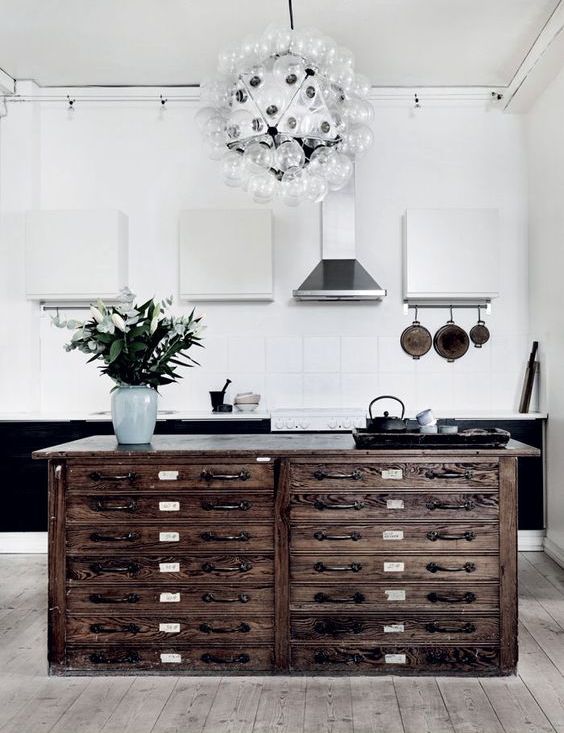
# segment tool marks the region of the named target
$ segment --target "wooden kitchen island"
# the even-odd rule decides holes
[[[517,661],[516,458],[538,455],[538,450],[514,441],[500,449],[357,450],[349,434],[265,435],[155,436],[151,446],[118,446],[113,436],[91,437],[36,452],[34,458],[49,459],[49,666],[52,674],[133,673],[213,674],[240,673],[453,674],[494,675],[514,673]]]

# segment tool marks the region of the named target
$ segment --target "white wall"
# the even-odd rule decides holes
[[[564,565],[564,494],[563,490],[564,456],[562,449],[564,442],[564,322],[562,300],[562,276],[564,266],[564,68],[538,100],[526,119],[529,171],[529,241],[531,335],[540,341],[541,381],[541,393],[545,408],[549,411],[547,442],[547,550],[559,557]]]
[[[389,293],[381,304],[295,303],[290,296],[320,258],[319,210],[311,204],[295,209],[275,206],[275,302],[268,304],[204,304],[209,328],[202,369],[194,369],[181,384],[165,389],[162,407],[197,409],[208,407],[207,389],[221,386],[226,375],[233,379],[233,391],[250,388],[263,392],[269,406],[364,406],[372,396],[386,392],[404,397],[410,410],[430,406],[442,410],[512,409],[516,408],[527,350],[527,240],[525,146],[521,119],[477,104],[450,102],[414,110],[404,103],[376,106],[374,148],[357,166],[357,256]],[[142,297],[177,293],[177,214],[182,208],[250,206],[246,193],[224,187],[218,163],[206,159],[193,120],[196,103],[172,103],[162,112],[155,103],[80,104],[70,113],[63,103],[11,104],[8,117],[2,121],[1,211],[5,214],[32,208],[117,208],[129,215],[131,288]],[[456,364],[448,364],[432,353],[417,363],[401,352],[398,336],[411,319],[403,314],[401,287],[401,216],[408,207],[498,207],[501,213],[502,292],[488,321],[493,334],[490,346],[472,350]],[[92,365],[82,368],[80,354],[65,354],[60,347],[64,337],[23,300],[21,243],[16,234],[4,231],[0,263],[0,409],[107,409],[107,387]],[[446,312],[422,313],[431,331],[447,319]],[[460,324],[470,327],[475,320],[475,312],[459,312]],[[85,268],[95,252],[84,252]],[[17,313],[24,322],[13,323]]]

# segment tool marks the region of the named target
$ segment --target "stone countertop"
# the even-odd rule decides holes
[[[504,448],[436,448],[360,450],[356,448],[351,434],[304,433],[300,434],[235,434],[213,435],[155,435],[150,445],[118,445],[114,436],[94,436],[40,450],[33,453],[33,458],[40,459],[63,457],[99,457],[124,458],[161,456],[178,458],[184,454],[188,456],[223,454],[244,455],[257,459],[291,455],[317,455],[322,457],[328,454],[364,456],[437,456],[441,455],[488,456],[539,456],[541,451],[528,445],[512,440]]]

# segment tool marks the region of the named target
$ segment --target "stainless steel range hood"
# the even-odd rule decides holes
[[[328,194],[321,207],[321,215],[322,259],[299,287],[293,291],[293,297],[298,300],[321,301],[347,301],[381,300],[386,294],[386,290],[380,286],[355,257],[355,187],[353,175],[349,184],[342,190]]]

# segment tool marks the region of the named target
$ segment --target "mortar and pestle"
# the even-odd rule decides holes
[[[225,393],[231,381],[230,379],[227,379],[222,389],[218,391],[209,391],[211,402],[213,412],[231,412],[233,408],[231,404],[224,404]]]

